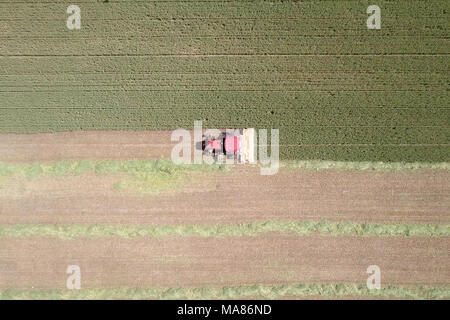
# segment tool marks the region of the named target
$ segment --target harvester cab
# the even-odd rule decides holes
[[[227,159],[237,159],[238,163],[254,163],[255,159],[255,136],[253,127],[248,129],[233,130],[229,132],[222,132],[218,137],[213,137],[210,135],[205,135],[202,144],[203,153],[206,155],[211,156],[217,161]]]

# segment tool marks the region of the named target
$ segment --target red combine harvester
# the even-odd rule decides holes
[[[213,156],[216,161],[227,159],[237,159],[238,163],[255,163],[255,129],[250,128],[248,129],[244,129],[234,130],[233,133],[223,132],[218,137],[213,137],[209,135],[205,135],[202,144],[202,149],[205,155]]]

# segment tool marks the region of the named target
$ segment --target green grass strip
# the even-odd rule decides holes
[[[132,175],[137,178],[144,178],[148,175],[153,175],[157,174],[166,175],[174,175],[188,171],[199,171],[203,172],[214,171],[226,171],[228,167],[225,165],[209,165],[205,164],[201,165],[176,165],[169,159],[149,159],[147,160],[82,160],[78,161],[74,160],[64,160],[48,162],[20,163],[0,162],[0,176],[21,176],[31,178],[44,174],[57,176],[70,174],[77,175],[89,172],[94,172],[98,174],[125,173]]]
[[[10,177],[20,177],[32,179],[42,175],[51,176],[78,175],[90,172],[100,175],[107,174],[127,174],[131,181],[120,181],[113,186],[118,189],[124,186],[132,186],[140,191],[155,192],[177,188],[176,185],[190,174],[197,172],[203,173],[208,172],[225,172],[229,171],[230,167],[226,165],[209,165],[205,164],[197,165],[176,165],[169,159],[151,159],[147,160],[90,160],[72,161],[66,160],[38,163],[18,163],[0,162],[0,180]]]
[[[169,159],[150,159],[148,160],[86,160],[76,161],[64,160],[49,162],[20,163],[0,162],[0,178],[4,177],[17,176],[32,178],[42,175],[50,175],[59,176],[71,174],[72,175],[77,175],[89,172],[93,172],[97,174],[102,174],[123,173],[128,174],[137,179],[144,180],[154,176],[169,177],[174,177],[189,172],[226,172],[233,166],[227,165],[209,165],[205,164],[199,165],[192,164],[186,165],[176,165]],[[363,170],[401,170],[434,169],[450,170],[450,163],[446,162],[438,163],[407,163],[393,162],[389,163],[381,162],[353,162],[310,160],[308,161],[282,161],[279,166],[287,168],[313,169],[317,170],[332,169]]]
[[[311,160],[309,161],[289,161],[281,162],[281,167],[296,169],[303,169],[322,170],[331,169],[354,170],[406,170],[429,169],[433,169],[450,170],[450,162],[432,163],[418,162],[414,163],[394,162],[356,162],[334,161]]]
[[[351,297],[384,298],[431,299],[448,299],[450,295],[450,286],[399,286],[395,285],[383,286],[378,290],[369,290],[365,285],[353,284],[292,284],[288,285],[273,286],[261,285],[221,287],[179,288],[129,288],[95,289],[65,290],[58,289],[36,290],[10,290],[0,291],[0,300],[33,299],[49,299],[53,300],[68,299],[162,299],[170,300],[183,299],[229,299],[251,297],[260,297],[268,299],[275,299],[285,297],[304,297],[309,296],[332,297]]]
[[[437,237],[450,235],[450,224],[394,224],[370,223],[315,221],[307,221],[291,222],[268,220],[270,221],[255,222],[243,224],[223,225],[145,225],[141,226],[127,225],[116,226],[110,225],[14,225],[0,226],[0,238],[11,237],[19,238],[36,237],[54,237],[66,240],[81,238],[115,237],[124,238],[149,237],[168,237],[172,236],[183,237],[231,237],[254,236],[270,232],[292,233],[298,235],[318,234],[336,236],[350,235],[355,236],[401,236],[405,237],[416,236],[430,236]]]

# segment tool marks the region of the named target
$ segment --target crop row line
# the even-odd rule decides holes
[[[87,17],[84,21],[109,21],[118,22],[122,21],[131,22],[144,22],[155,21],[159,23],[164,21],[169,22],[199,20],[210,20],[219,21],[236,20],[265,21],[290,21],[290,20],[298,22],[300,17],[262,17],[255,18],[249,17],[217,17],[203,16],[205,17],[198,16],[194,17],[178,16],[167,16],[163,18],[155,16],[149,16],[145,18],[134,19],[117,17],[113,18],[95,18]],[[355,22],[355,24],[359,24],[361,20],[360,16],[356,19],[354,15],[351,17],[323,17],[301,16],[302,20],[336,21]],[[421,19],[421,21],[429,19],[435,22],[439,20],[447,21],[446,16],[430,16],[396,15],[396,19],[403,18],[408,18],[413,21],[417,21],[417,19]],[[46,22],[60,22],[60,19],[50,18],[39,18],[37,17],[32,20],[39,23],[41,21]],[[29,21],[29,19],[22,16],[12,19],[0,19],[0,21],[5,21],[9,22],[14,21]],[[395,30],[407,31],[411,29],[396,29]],[[391,30],[388,26],[386,30]]]
[[[448,40],[450,37],[439,35],[424,35],[419,33],[412,35],[379,35],[347,34],[335,34],[309,35],[287,34],[234,34],[218,35],[192,35],[187,34],[183,35],[178,34],[152,35],[147,34],[142,36],[134,35],[135,36],[124,37],[102,36],[98,35],[95,37],[80,37],[76,40],[99,40],[103,39],[108,40],[118,40],[122,41],[129,40],[138,40],[155,38],[172,39],[181,39],[185,38],[192,39],[201,39],[205,38],[220,39],[244,39],[249,38],[253,39],[264,38],[270,38],[285,39],[298,37],[311,38],[347,38],[351,37],[366,38],[387,38],[391,39],[400,38],[411,38]],[[0,37],[0,40],[66,40],[68,36],[54,37],[45,37],[7,36],[5,37]]]
[[[428,147],[450,147],[450,143],[436,144],[425,144],[427,143],[409,144],[402,143],[396,144],[389,143],[387,144],[353,144],[341,144],[337,143],[335,144],[273,144],[270,146],[289,147],[346,147],[350,146],[355,147],[355,146],[362,147],[375,146],[380,147],[378,146],[388,147],[405,146],[409,147],[413,146]],[[111,147],[139,147],[162,146],[171,146],[172,144],[168,143],[164,144],[158,143],[134,143],[130,144],[128,143],[124,144],[120,143],[109,144],[103,143],[89,143],[90,147],[94,146]],[[87,144],[67,143],[15,143],[15,147],[24,146],[54,146],[63,145],[67,147],[85,147]],[[11,144],[6,144],[4,145],[0,144],[0,148],[7,149],[11,148]],[[421,128],[426,126],[414,126],[414,128]],[[332,168],[339,168],[339,164]],[[268,146],[270,145],[259,144],[262,146]],[[337,126],[329,126],[332,127],[339,127]],[[364,126],[358,126],[361,127],[366,127]]]
[[[385,74],[387,73],[396,75],[401,74],[427,75],[438,74],[442,74],[447,75],[450,71],[450,70],[438,70],[428,71],[419,69],[415,70],[386,70],[380,69],[371,71],[359,69],[349,70],[341,70],[337,69],[333,70],[320,70],[316,71],[312,69],[310,70],[304,69],[292,70],[266,69],[255,70],[244,72],[238,72],[231,70],[228,72],[197,72],[193,71],[187,72],[167,71],[161,70],[129,72],[118,72],[110,71],[112,72],[96,71],[98,72],[69,71],[65,70],[60,72],[30,73],[0,73],[5,76],[14,77],[25,77],[34,76],[38,77],[76,75],[103,75],[107,76],[116,75],[127,75],[131,76],[140,75],[166,74],[175,75],[253,75],[268,74],[301,73],[324,74],[330,73],[359,74],[368,75]]]
[[[320,107],[314,106],[313,112],[315,112],[326,109],[327,111],[335,109],[342,109],[355,108],[364,110],[371,109],[391,109],[397,111],[403,109],[425,109],[429,111],[431,109],[450,109],[450,106],[435,106],[431,107],[427,106],[394,106],[390,105],[370,106],[365,105],[359,106],[350,106],[329,105]],[[122,110],[117,105],[109,106],[103,106],[88,104],[83,106],[81,105],[56,105],[50,106],[38,105],[28,106],[30,105],[22,106],[0,106],[0,110],[17,109],[23,110],[30,109],[58,109],[65,108],[78,110],[78,109],[101,110]],[[163,107],[158,107],[153,105],[135,106],[130,106],[128,105],[122,109],[131,110],[162,110],[167,111],[168,109],[173,110],[184,110],[191,107],[189,106],[179,106],[179,104],[175,105],[171,100],[170,104]],[[300,106],[294,105],[292,106],[286,106],[282,111],[296,111],[313,108],[310,106]],[[208,110],[215,110],[215,107],[210,105],[197,103],[195,107],[199,110],[205,109]],[[236,107],[228,106],[228,110],[242,110],[242,106]],[[255,110],[261,107],[246,106],[246,110]]]
[[[189,84],[189,80],[203,83],[205,79],[112,79],[102,80],[88,79],[86,80],[66,80],[67,84],[58,84],[38,85],[39,81],[31,82],[27,84],[16,84],[0,85],[0,88],[34,88],[38,89],[43,88],[80,88],[103,87],[112,88],[135,87],[158,88],[172,87],[189,88],[227,88],[244,87],[249,82],[241,79],[244,82],[238,82],[239,79],[225,79],[213,80],[218,83],[212,84]],[[269,79],[270,81],[252,84],[249,88],[258,86],[262,91],[264,87],[272,88],[277,85],[289,89],[289,87],[334,87],[339,85],[332,83],[325,83],[334,80],[345,80],[343,78],[330,79],[311,80],[307,79]],[[418,88],[442,87],[443,91],[447,86],[444,79],[437,80],[432,83],[417,83],[417,80],[411,79],[411,81],[402,82],[403,86],[412,86]],[[369,87],[384,87],[399,83],[397,81],[387,82],[380,78],[379,82],[372,82]],[[359,79],[355,78],[345,83],[340,82],[339,86],[343,87],[347,86],[354,87]],[[74,81],[82,82],[82,84],[75,84]],[[91,85],[83,81],[92,81]],[[97,84],[103,81],[106,83]],[[116,83],[123,80],[123,83]],[[428,78],[421,81],[429,80]]]
[[[312,92],[310,91],[319,92],[371,92],[369,91],[378,92],[448,92],[448,89],[444,88],[440,89],[316,89],[312,88],[306,89],[134,89],[119,87],[119,89],[108,89],[86,90],[81,89],[77,90],[12,90],[4,91],[0,90],[0,93],[34,93],[45,92],[49,93],[64,92],[127,92],[134,92]]]
[[[376,53],[346,54],[306,54],[278,53],[252,53],[244,54],[240,53],[232,54],[228,53],[206,54],[174,54],[170,53],[162,54],[133,54],[129,53],[123,54],[78,54],[0,54],[0,57],[12,57],[16,58],[31,57],[92,57],[112,57],[110,58],[118,57],[159,57],[406,57],[446,57],[450,56],[450,53]]]

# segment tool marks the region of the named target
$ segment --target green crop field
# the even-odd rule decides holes
[[[376,1],[381,8],[382,30],[368,30],[366,25],[368,1],[119,1],[79,1],[82,25],[80,30],[68,30],[66,8],[72,1],[27,1],[1,0],[0,7],[0,133],[26,133],[101,129],[142,130],[192,128],[194,120],[203,120],[204,127],[248,127],[280,129],[280,156],[284,159],[314,159],[352,161],[404,161],[440,162],[449,160],[449,39],[448,0]]]

